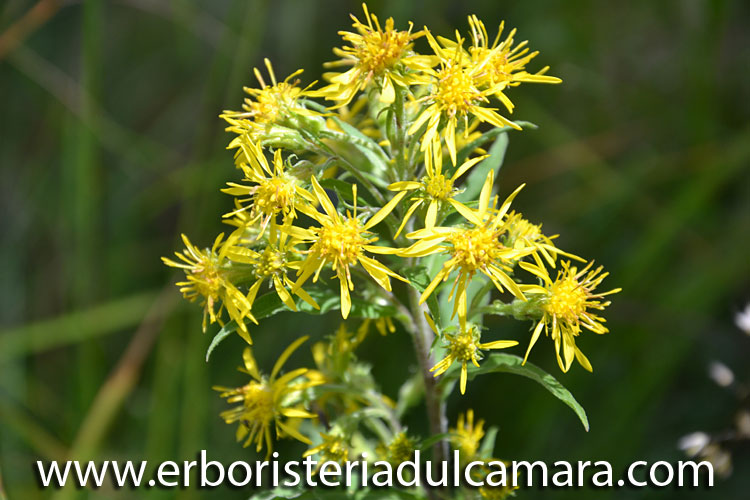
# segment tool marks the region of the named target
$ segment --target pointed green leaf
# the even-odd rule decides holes
[[[478,456],[486,458],[494,457],[494,450],[498,431],[498,427],[493,426],[488,429],[485,434],[482,440],[482,443],[478,451]]]
[[[402,418],[408,409],[414,406],[420,402],[424,395],[424,383],[421,373],[416,373],[405,381],[399,390],[398,400],[396,407],[396,413],[400,419]]]
[[[465,162],[474,152],[478,148],[489,142],[502,134],[517,130],[510,127],[503,127],[501,128],[495,128],[486,132],[479,137],[468,144],[457,153],[457,166],[459,166]],[[530,122],[522,121],[515,121],[525,130],[533,130],[538,128],[536,125]]]
[[[497,173],[502,166],[509,141],[507,133],[501,133],[497,138],[488,152],[489,156],[471,169],[466,179],[463,192],[456,196],[458,201],[465,202],[476,200],[480,193],[490,171]]]
[[[420,443],[420,450],[427,450],[435,444],[441,441],[449,439],[455,436],[455,434],[451,432],[445,432],[447,433],[442,433],[431,436]]]
[[[493,353],[482,362],[480,368],[470,369],[468,375],[470,380],[481,374],[500,372],[515,374],[531,379],[540,384],[557,398],[568,406],[574,411],[587,431],[589,430],[589,424],[585,410],[567,389],[550,374],[538,367],[528,362],[524,366],[522,357],[501,353]],[[453,376],[457,375],[456,371]]]

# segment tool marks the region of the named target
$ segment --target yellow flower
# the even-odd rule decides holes
[[[527,72],[524,67],[537,55],[538,51],[530,52],[526,40],[513,47],[516,28],[512,29],[506,38],[501,43],[500,39],[504,26],[504,22],[500,24],[497,36],[490,46],[487,31],[482,21],[473,15],[468,18],[471,29],[472,45],[469,49],[470,58],[474,64],[482,67],[483,71],[476,76],[477,80],[481,86],[492,88],[495,95],[505,104],[509,111],[513,110],[513,105],[503,92],[506,87],[517,86],[522,82],[545,83],[555,84],[563,82],[559,78],[545,75],[548,66],[534,74]]]
[[[553,282],[548,276],[546,271],[533,264],[523,262],[519,265],[542,280],[543,286],[535,285],[523,285],[524,292],[540,304],[543,315],[534,330],[524,359],[524,363],[543,330],[554,341],[558,364],[563,372],[567,372],[574,358],[588,371],[592,371],[591,364],[576,345],[575,338],[581,331],[581,326],[597,334],[603,334],[609,331],[603,324],[605,320],[590,310],[602,310],[611,303],[600,299],[606,296],[622,290],[618,288],[602,293],[595,293],[595,289],[609,273],[602,273],[603,267],[592,270],[593,261],[579,271],[567,261],[561,261],[562,268]]]
[[[407,132],[414,135],[426,123],[426,129],[421,140],[421,150],[426,150],[439,134],[441,130],[453,164],[456,164],[456,131],[461,120],[464,125],[464,134],[468,134],[471,128],[469,117],[499,127],[507,126],[520,130],[520,126],[499,114],[494,108],[486,107],[490,96],[495,93],[495,88],[479,89],[476,78],[485,70],[482,64],[477,64],[469,60],[462,48],[463,41],[460,37],[454,48],[448,49],[441,47],[428,31],[426,36],[435,53],[440,57],[440,69],[425,70],[425,77],[420,83],[430,86],[429,94],[416,101],[428,103]]]
[[[413,460],[418,444],[417,440],[411,437],[405,432],[402,431],[394,435],[388,446],[380,445],[378,451],[382,459],[393,465],[398,465],[406,461]]]
[[[354,289],[350,268],[360,264],[371,277],[384,289],[391,291],[390,277],[405,281],[406,280],[373,258],[366,256],[365,252],[380,254],[394,254],[397,250],[392,248],[372,245],[378,238],[368,231],[384,219],[393,209],[406,193],[400,193],[396,196],[365,222],[358,220],[356,202],[357,198],[356,185],[352,186],[355,203],[354,214],[349,213],[344,217],[339,215],[329,197],[316,179],[312,177],[313,191],[325,213],[307,209],[305,213],[316,220],[321,226],[304,229],[293,226],[283,228],[295,239],[312,244],[303,263],[298,271],[299,276],[293,287],[293,293],[312,276],[315,283],[323,267],[330,264],[340,283],[341,311],[344,320],[348,317],[351,307],[350,290]]]
[[[339,32],[345,42],[351,44],[340,49],[334,47],[334,53],[342,59],[324,64],[328,67],[351,66],[345,73],[330,73],[323,76],[332,83],[312,94],[332,100],[338,101],[337,106],[343,106],[349,103],[359,91],[364,91],[373,80],[380,90],[380,101],[389,104],[395,101],[395,85],[405,88],[414,83],[411,72],[423,70],[432,66],[433,58],[416,54],[412,49],[412,42],[422,36],[424,32],[412,33],[411,22],[408,31],[395,30],[393,18],[388,18],[383,30],[376,16],[368,12],[367,5],[362,4],[367,24],[363,24],[352,14],[353,23],[356,33],[344,31]]]
[[[437,144],[429,148],[425,155],[425,165],[426,175],[418,181],[399,181],[388,186],[389,190],[401,192],[406,191],[412,191],[416,193],[411,197],[412,203],[407,211],[395,236],[399,235],[415,211],[424,204],[428,204],[425,219],[425,227],[429,229],[435,226],[439,210],[447,204],[454,206],[461,203],[453,198],[461,191],[455,187],[456,181],[471,168],[487,156],[476,157],[468,160],[455,170],[452,176],[448,177],[443,173],[442,162],[442,148]]]
[[[574,255],[563,251],[557,248],[552,241],[558,235],[547,236],[541,232],[542,224],[534,224],[525,219],[522,214],[511,211],[508,215],[508,230],[504,240],[504,245],[515,248],[528,248],[533,249],[532,256],[540,269],[544,268],[541,256],[550,267],[554,268],[557,255],[562,255],[576,260],[583,261],[580,257]]]
[[[260,89],[244,87],[244,91],[248,94],[242,106],[243,111],[224,111],[221,116],[230,125],[226,130],[240,135],[249,134],[253,140],[257,140],[258,133],[268,133],[274,125],[290,126],[295,124],[295,120],[301,116],[313,116],[317,114],[298,103],[299,99],[308,95],[307,89],[299,88],[299,80],[292,80],[304,71],[299,69],[282,81],[278,82],[269,59],[263,59],[270,78],[271,85],[267,85],[259,70],[254,67],[254,73],[260,85]],[[229,148],[238,147],[239,136],[230,143]]]
[[[394,333],[396,329],[392,319],[389,317],[380,317],[382,318],[373,319],[369,318],[365,319],[358,330],[358,334],[363,339],[369,333],[370,325],[374,325],[376,330],[381,336],[385,336],[390,333]]]
[[[346,371],[350,363],[354,358],[353,354],[356,349],[364,338],[367,332],[360,328],[356,333],[350,332],[345,323],[342,322],[339,326],[334,335],[331,336],[327,342],[317,342],[312,348],[313,358],[319,370],[325,375],[331,376],[332,379],[340,375]]]
[[[461,394],[465,393],[467,378],[467,366],[469,362],[479,368],[478,361],[482,359],[482,350],[501,349],[516,346],[518,342],[504,340],[480,343],[481,335],[479,328],[475,325],[462,321],[457,334],[444,333],[443,337],[445,341],[444,346],[447,351],[445,358],[430,369],[436,377],[442,374],[455,362],[461,362],[460,387]],[[430,317],[426,317],[435,334],[439,336],[438,331]]]
[[[243,351],[244,369],[239,369],[252,377],[251,383],[239,388],[214,387],[221,392],[221,397],[226,397],[228,403],[243,403],[220,414],[227,424],[238,422],[237,441],[245,439],[244,446],[255,443],[257,452],[261,451],[265,442],[267,453],[266,460],[272,453],[272,425],[278,438],[288,436],[310,445],[311,441],[296,430],[296,426],[302,418],[313,418],[317,416],[305,410],[299,399],[303,390],[318,384],[301,378],[308,370],[303,367],[282,375],[278,376],[283,365],[289,357],[308,337],[298,339],[285,349],[274,365],[270,377],[261,376],[255,359],[249,346]]]
[[[345,323],[342,322],[336,332],[324,341],[315,343],[312,347],[313,358],[318,370],[316,374],[328,384],[337,384],[356,385],[358,389],[363,389],[361,382],[362,378],[356,372],[361,368],[355,363],[357,359],[354,352],[367,334],[366,329],[358,328],[356,332],[350,332]],[[350,413],[365,405],[373,404],[370,400],[359,392],[355,391],[330,391],[322,394],[317,398],[316,402],[319,407],[325,410],[329,405],[345,413]],[[369,378],[369,367],[365,376]],[[359,379],[358,383],[351,382],[354,379]]]
[[[312,194],[301,186],[299,180],[285,171],[280,148],[274,152],[273,169],[269,164],[259,143],[254,143],[248,140],[240,141],[240,149],[248,163],[240,163],[245,176],[244,180],[253,184],[251,186],[230,182],[222,192],[238,197],[248,197],[238,199],[241,208],[225,215],[224,218],[234,216],[240,212],[250,210],[250,215],[245,222],[248,226],[260,221],[260,230],[257,237],[261,237],[270,222],[274,221],[277,215],[281,214],[284,221],[296,218],[295,208],[304,202],[314,203],[315,199]]]
[[[511,462],[494,458],[486,458],[481,461],[482,465],[472,470],[473,479],[478,482],[485,482],[488,475],[493,472],[493,468],[491,468],[487,465],[491,462],[503,462],[508,475],[504,486],[482,486],[477,489],[481,499],[490,500],[503,500],[514,494],[513,492],[520,487],[513,484],[520,484],[519,480],[520,472],[516,472],[515,478],[511,477],[512,471],[512,466]]]
[[[349,452],[349,446],[344,436],[337,432],[334,432],[329,434],[321,433],[322,443],[309,449],[303,454],[303,458],[319,453],[322,455],[316,468],[320,468],[321,464],[328,461],[343,463],[348,460]]]
[[[267,245],[262,250],[258,251],[241,246],[232,246],[227,252],[227,256],[231,261],[251,266],[254,281],[248,292],[247,299],[252,306],[261,286],[266,280],[270,280],[277,294],[284,304],[295,312],[297,308],[289,290],[293,287],[293,282],[287,277],[287,271],[299,269],[300,261],[295,259],[300,254],[293,248],[297,243],[284,232],[275,228],[270,231]],[[318,304],[300,287],[293,292],[313,307],[319,308]]]
[[[463,462],[468,462],[474,459],[484,435],[484,420],[480,420],[474,426],[474,414],[473,409],[469,409],[465,414],[459,414],[456,427],[455,429],[449,429],[452,434],[451,441],[453,447],[459,451],[460,457]]]
[[[458,204],[453,206],[471,223],[471,227],[439,227],[427,228],[410,233],[407,237],[420,240],[409,247],[400,251],[398,255],[405,257],[419,257],[441,252],[448,254],[449,258],[422,294],[419,303],[424,302],[440,283],[446,280],[454,270],[458,273],[449,297],[456,298],[453,312],[454,316],[461,305],[465,306],[467,285],[478,271],[487,276],[501,292],[506,289],[520,299],[525,300],[523,293],[517,284],[507,274],[518,259],[532,252],[529,248],[510,248],[503,245],[500,239],[507,229],[507,223],[504,218],[514,197],[518,194],[523,185],[514,191],[505,201],[499,210],[495,210],[496,199],[490,202],[494,173],[490,171],[480,194],[479,208],[475,211]]]
[[[193,302],[201,298],[204,310],[202,328],[205,333],[208,319],[211,325],[216,322],[223,326],[221,318],[222,311],[226,309],[229,317],[237,323],[240,332],[247,337],[247,329],[244,323],[246,318],[257,324],[257,322],[251,313],[251,303],[233,283],[234,277],[248,270],[235,266],[225,257],[230,245],[223,244],[223,233],[216,238],[211,249],[200,250],[191,243],[185,234],[181,235],[186,248],[181,253],[175,252],[178,262],[162,256],[162,261],[168,266],[183,269],[187,280],[176,283],[185,298]]]

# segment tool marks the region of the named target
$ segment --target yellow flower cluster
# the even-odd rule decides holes
[[[456,376],[463,395],[470,371],[478,368],[487,351],[510,348],[519,343],[514,340],[482,340],[483,293],[524,304],[524,318],[535,321],[524,362],[543,331],[554,341],[560,368],[567,372],[575,358],[588,371],[592,366],[575,343],[583,328],[599,334],[607,332],[598,313],[610,304],[597,289],[607,274],[584,262],[580,270],[570,262],[584,260],[559,249],[551,237],[510,207],[525,185],[521,185],[504,198],[498,197],[494,171],[482,146],[494,138],[522,127],[505,116],[515,111],[510,92],[522,83],[560,83],[561,79],[525,69],[537,55],[524,42],[515,43],[516,30],[490,40],[484,24],[471,15],[469,36],[450,39],[433,35],[428,28],[398,30],[392,17],[382,22],[364,6],[364,21],[352,16],[354,30],[340,32],[345,45],[334,50],[339,59],[325,66],[345,71],[326,73],[322,87],[301,86],[299,70],[280,81],[266,59],[268,81],[255,69],[260,88],[249,88],[241,111],[225,111],[221,116],[228,124],[237,176],[222,191],[234,199],[223,220],[233,228],[228,237],[220,235],[210,248],[202,249],[183,237],[186,249],[163,262],[186,273],[178,285],[186,298],[203,305],[203,329],[214,322],[236,332],[251,345],[249,324],[283,309],[317,314],[338,307],[343,318],[362,318],[360,331],[352,336],[344,325],[329,343],[316,343],[313,351],[318,370],[297,369],[281,376],[280,367],[303,339],[298,340],[283,352],[268,378],[261,376],[249,347],[244,351],[245,370],[253,380],[238,389],[220,389],[230,403],[242,403],[222,415],[227,422],[240,422],[238,438],[271,450],[272,431],[310,444],[295,422],[317,417],[306,409],[301,394],[335,385],[341,393],[316,395],[321,412],[334,406],[354,415],[365,405],[376,405],[391,429],[380,440],[389,443],[389,456],[404,455],[418,444],[396,425],[390,400],[380,394],[351,354],[372,323],[383,333],[396,331],[395,321],[417,338],[439,338],[421,359],[429,383],[432,375]],[[343,460],[349,455],[351,432],[334,433],[327,427],[313,434],[323,441],[306,452]],[[471,412],[459,420],[457,446],[470,456],[483,433],[481,421],[475,426]],[[450,314],[436,314],[434,308],[448,302]],[[429,48],[429,55],[417,52],[419,42]],[[330,109],[314,99],[323,98],[331,103]],[[417,284],[419,273],[429,278]]]
[[[228,423],[239,422],[237,433],[237,441],[244,441],[244,446],[256,444],[256,451],[260,452],[265,444],[268,458],[272,451],[272,427],[278,437],[288,436],[308,444],[312,442],[297,430],[298,422],[302,419],[316,418],[316,415],[305,410],[301,403],[301,396],[303,391],[319,383],[305,378],[307,368],[300,368],[279,376],[281,368],[288,358],[308,337],[301,337],[285,349],[273,367],[270,377],[262,377],[250,347],[246,348],[243,354],[244,364],[242,371],[251,376],[251,382],[238,388],[215,387],[228,402],[242,404],[222,413],[221,417]]]
[[[482,464],[472,470],[472,479],[479,481],[484,480],[491,470],[487,463],[500,460],[487,455],[483,455],[480,449],[488,448],[491,454],[494,442],[486,443],[484,427],[485,422],[482,418],[475,422],[473,409],[468,409],[465,414],[459,414],[455,428],[450,429],[450,442],[453,448],[459,452],[459,459],[462,464],[467,464],[476,460]],[[518,487],[512,486],[512,481],[508,481],[506,486],[499,487],[483,486],[477,489],[482,499],[501,500],[511,495]],[[509,462],[503,461],[508,466]]]

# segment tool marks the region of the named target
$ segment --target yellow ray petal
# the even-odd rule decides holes
[[[384,206],[377,212],[372,216],[364,226],[364,229],[367,230],[374,226],[383,220],[395,207],[407,193],[406,191],[400,192],[393,198]]]
[[[296,340],[285,349],[277,360],[273,367],[270,377],[272,381],[278,373],[281,368],[286,361],[297,348],[309,338],[308,336],[303,336]]]

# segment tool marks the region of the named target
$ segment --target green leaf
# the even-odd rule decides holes
[[[540,308],[538,301],[532,300],[522,301],[518,299],[514,299],[512,303],[505,303],[499,300],[495,300],[490,304],[477,308],[472,311],[473,314],[488,314],[500,316],[510,316],[520,321],[533,320],[537,320],[541,318],[543,313]]]
[[[320,309],[314,308],[297,297],[296,304],[298,312],[317,315],[340,309],[340,297],[338,293],[328,289],[317,288],[319,289],[305,289],[308,293],[319,305]],[[395,307],[356,297],[352,297],[352,303],[350,317],[354,317],[376,319],[394,316],[397,312]],[[253,304],[252,311],[253,316],[258,320],[272,316],[278,313],[290,310],[273,291],[258,297]],[[206,354],[206,360],[208,363],[211,354],[218,345],[237,329],[236,322],[230,321],[214,336]]]
[[[402,272],[404,277],[408,279],[411,286],[417,290],[421,295],[432,280],[425,266],[418,265],[406,268]],[[426,300],[428,308],[437,327],[442,329],[441,312],[437,299],[437,292],[433,292]]]
[[[455,436],[455,434],[451,432],[445,432],[447,433],[442,433],[431,436],[420,443],[420,450],[427,450],[433,445],[441,441],[449,439]]]
[[[337,117],[333,116],[331,117],[349,138],[349,142],[352,144],[366,156],[373,166],[377,166],[379,171],[384,172],[389,168],[387,163],[388,159],[380,146],[369,137],[365,135],[355,127],[345,122]]]
[[[339,179],[324,179],[320,181],[322,187],[333,190],[340,198],[351,204],[353,203],[352,184]],[[357,202],[360,207],[372,205],[372,203],[368,203],[368,201],[362,198],[362,196],[358,194],[357,198]]]
[[[498,427],[493,426],[488,429],[485,434],[482,440],[482,443],[477,453],[478,456],[483,457],[494,457],[494,450],[498,431]]]
[[[527,362],[524,366],[522,357],[501,353],[493,353],[481,363],[480,368],[470,369],[468,375],[470,380],[479,375],[498,372],[509,373],[522,376],[533,380],[541,385],[575,412],[588,433],[589,427],[586,412],[569,391],[551,375],[540,368]],[[457,376],[458,370],[453,375]]]
[[[420,402],[424,395],[424,383],[421,373],[415,373],[403,383],[399,390],[398,399],[396,407],[396,413],[399,418],[402,418],[408,409],[414,406]]]
[[[474,279],[469,282],[466,293],[467,293],[467,301],[469,305],[469,317],[473,316],[474,311],[488,305],[491,297],[492,292],[495,288],[494,283],[490,280],[475,279]],[[481,326],[484,320],[483,315],[480,315],[472,321]]]
[[[471,169],[464,183],[464,191],[456,196],[458,201],[465,202],[476,200],[479,195],[487,177],[489,171],[493,171],[498,172],[503,163],[509,142],[507,133],[501,133],[497,138],[488,152],[489,156]]]
[[[372,149],[376,150],[380,149],[382,153],[382,150],[379,145],[375,142],[369,137],[364,134],[358,129],[342,120],[336,116],[331,116],[331,119],[347,134],[353,137],[358,139],[363,142],[368,144]]]
[[[495,128],[486,132],[460,150],[457,154],[457,165],[460,165],[466,161],[476,149],[502,134],[517,130],[510,127],[504,127],[500,128]],[[516,123],[525,129],[537,129],[538,127],[534,123],[523,121],[516,121]]]
[[[213,351],[218,345],[230,335],[235,332],[238,326],[236,322],[233,320],[224,325],[221,329],[213,338],[207,350],[206,355],[206,362],[208,362]]]

